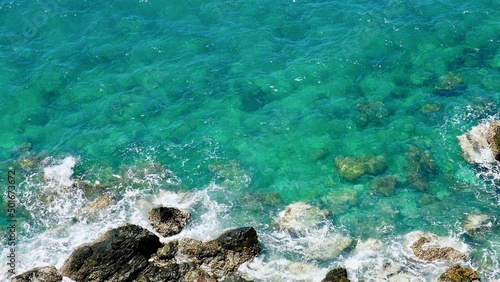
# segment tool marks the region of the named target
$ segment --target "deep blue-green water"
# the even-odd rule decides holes
[[[147,210],[156,205],[173,205],[192,212],[193,220],[181,235],[207,240],[228,228],[250,225],[257,229],[264,251],[255,261],[242,268],[245,277],[258,281],[321,281],[328,269],[345,265],[352,280],[369,279],[388,261],[398,266],[415,281],[434,281],[449,263],[415,263],[405,252],[404,236],[416,230],[451,237],[467,245],[468,260],[463,264],[476,268],[485,281],[500,279],[500,189],[497,171],[470,166],[463,158],[456,138],[476,125],[500,118],[500,2],[484,0],[460,1],[325,0],[255,1],[82,1],[60,0],[20,1],[0,1],[0,162],[3,190],[2,207],[7,207],[7,168],[16,170],[18,197],[17,272],[41,265],[53,264],[59,267],[75,246],[93,240],[108,229],[129,221],[151,229],[147,220]],[[323,221],[303,234],[290,234],[278,228],[275,220],[288,204],[303,202],[326,211]],[[380,240],[385,246],[375,253],[359,254],[352,247],[332,257],[317,259],[333,234],[351,237],[354,245],[371,238]],[[381,170],[349,180],[342,176],[334,160],[344,157],[376,159]],[[468,214],[487,214],[492,226],[472,237],[462,228]],[[394,189],[373,187],[381,179],[396,181]],[[3,261],[8,252],[6,243],[2,247],[1,274],[8,269]],[[3,232],[8,224],[6,209],[0,217]],[[85,207],[101,198],[102,207]]]

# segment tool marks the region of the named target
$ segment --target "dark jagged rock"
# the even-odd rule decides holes
[[[468,258],[465,254],[453,248],[449,247],[441,247],[443,248],[434,247],[424,248],[424,244],[425,244],[431,241],[425,237],[421,237],[410,247],[417,258],[424,260],[431,261],[440,260],[456,262],[459,261],[464,261]]]
[[[110,230],[104,234],[92,243],[79,246],[64,263],[61,269],[62,274],[76,281],[131,281],[135,279],[139,273],[147,267],[149,257],[162,246],[158,237],[149,231],[136,225],[128,224],[123,226]]]
[[[16,276],[11,279],[11,282],[30,282],[35,281],[54,282],[58,282],[62,281],[62,276],[57,270],[54,266],[46,266],[34,268]]]
[[[147,282],[200,281],[211,281],[216,282],[218,278],[229,276],[233,274],[241,264],[254,258],[260,251],[258,244],[257,233],[251,226],[229,230],[223,233],[216,239],[205,242],[193,239],[187,238],[176,239],[165,243],[163,247],[158,249],[149,261],[149,265],[138,275],[137,282]],[[236,281],[246,281],[244,280],[233,280]]]
[[[477,282],[481,281],[481,279],[477,272],[471,268],[465,268],[459,265],[460,264],[456,264],[454,265],[453,265],[449,268],[438,278],[438,282]]]
[[[194,261],[209,272],[219,277],[223,277],[236,271],[241,264],[254,258],[260,251],[258,244],[257,233],[252,227],[244,227],[226,231],[217,238],[211,241],[203,242],[192,239],[180,239],[178,243],[178,248],[177,253],[179,257]]]
[[[347,272],[345,268],[337,268],[335,269],[331,270],[327,273],[326,277],[320,282],[350,282],[350,281],[347,276]]]
[[[152,209],[149,213],[148,217],[154,229],[162,235],[166,237],[174,235],[180,233],[187,223],[190,218],[190,214],[182,211],[176,208],[170,207],[161,207]]]
[[[174,260],[162,261],[154,261],[151,263],[137,276],[136,281],[139,282],[184,282],[199,281],[216,282],[216,280],[209,275],[203,270],[198,267],[194,262],[182,262],[178,263]]]
[[[247,250],[257,245],[258,243],[257,234],[255,230],[251,227],[245,227],[229,230],[223,233],[216,239],[222,248],[229,250],[238,252],[242,252]]]
[[[498,161],[500,161],[500,121],[494,121],[490,123],[487,134],[487,142],[490,147],[493,154],[493,157]]]

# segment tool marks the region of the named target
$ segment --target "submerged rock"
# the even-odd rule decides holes
[[[87,205],[77,212],[75,216],[75,220],[80,220],[84,218],[94,217],[98,212],[111,205],[114,204],[114,199],[108,194],[106,194]]]
[[[438,95],[445,96],[452,96],[457,95],[463,93],[467,89],[467,85],[463,82],[461,77],[457,74],[451,72],[446,75],[440,78],[440,79],[436,86],[435,85],[434,93]]]
[[[338,156],[334,159],[335,167],[339,174],[344,178],[349,181],[355,181],[365,174],[377,175],[383,172],[387,169],[387,165],[384,156],[366,156],[361,158],[351,157]]]
[[[370,188],[386,196],[388,196],[392,195],[395,187],[397,186],[398,182],[397,178],[393,176],[385,176],[387,177],[377,178],[370,181]]]
[[[438,278],[438,282],[477,282],[481,281],[481,279],[477,272],[471,268],[465,268],[459,265],[460,264],[455,264],[450,267]]]
[[[154,208],[148,213],[148,217],[153,227],[157,232],[166,237],[174,235],[180,233],[187,223],[190,218],[190,213],[182,211],[176,208],[170,207],[157,207],[159,208]]]
[[[355,249],[355,253],[356,252],[373,251],[374,252],[382,250],[384,247],[384,245],[382,241],[378,239],[373,238],[369,238],[366,240],[357,242]]]
[[[427,190],[430,186],[428,182],[431,178],[437,175],[439,171],[439,169],[430,151],[428,150],[423,150],[415,146],[410,145],[405,155],[406,164],[406,168],[408,172],[407,179],[408,184],[413,187],[421,191]]]
[[[367,281],[378,281],[401,282],[411,282],[422,281],[409,272],[406,267],[395,262],[391,260],[388,260],[382,257],[379,257],[383,265],[378,265],[370,269],[367,269],[363,276],[371,278]]]
[[[440,237],[434,234],[419,232],[418,231],[407,234],[406,236],[407,245],[410,245],[411,250],[418,259],[426,261],[434,261],[438,260],[452,262],[464,261],[467,259],[467,255],[462,251],[456,248],[466,249],[466,246],[455,241],[454,239],[445,237]]]
[[[108,231],[92,243],[82,245],[77,248],[64,263],[61,269],[62,274],[76,281],[131,281],[135,279],[139,272],[148,267],[148,258],[162,246],[158,237],[149,231],[136,225],[128,224]]]
[[[384,118],[388,115],[388,111],[384,103],[380,101],[374,102],[364,102],[356,104],[356,108],[358,112],[357,124],[363,127],[369,124],[380,124]]]
[[[62,281],[62,276],[57,270],[54,266],[46,266],[34,268],[16,276],[11,279],[11,282],[35,282],[39,281],[48,282],[58,282]]]
[[[350,282],[347,275],[347,270],[344,268],[335,268],[337,269],[330,270],[327,274],[326,277],[320,282]]]
[[[344,251],[352,245],[353,239],[349,236],[345,236],[340,234],[334,233],[328,233],[324,239],[322,245],[310,246],[305,252],[308,256],[314,259],[321,260],[329,260],[337,257]]]
[[[464,158],[466,161],[472,164],[485,164],[492,163],[500,159],[500,121],[494,121],[489,124],[480,124],[474,127],[463,135],[457,136],[459,144],[462,150]]]
[[[291,232],[298,232],[303,231],[316,225],[320,223],[329,212],[322,210],[318,207],[312,206],[308,204],[302,202],[298,202],[288,205],[285,210],[279,213],[276,222],[279,228],[286,231]]]
[[[464,225],[464,229],[467,233],[471,234],[475,233],[480,230],[492,226],[492,224],[489,220],[489,219],[488,215],[484,214],[468,214],[466,218]]]
[[[442,106],[440,104],[434,103],[425,103],[420,109],[420,111],[424,114],[439,112],[440,111]]]

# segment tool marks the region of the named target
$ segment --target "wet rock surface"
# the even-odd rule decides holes
[[[94,242],[78,247],[65,262],[61,270],[64,275],[78,282],[83,281],[127,281],[150,282],[207,281],[214,282],[223,277],[234,277],[234,279],[225,281],[247,281],[234,274],[241,264],[254,258],[260,251],[257,234],[254,228],[246,227],[228,230],[215,239],[205,242],[188,238],[176,239],[161,245],[158,237],[149,231],[136,225],[129,224],[108,231]]]
[[[500,160],[500,121],[493,121],[488,124],[480,124],[474,127],[469,131],[457,137],[465,160],[472,164],[488,164]]]
[[[34,268],[16,276],[11,279],[11,282],[36,282],[40,281],[47,282],[58,282],[62,281],[62,276],[54,266],[46,266]]]
[[[425,247],[424,245],[430,242],[430,238],[422,237],[416,241],[411,247],[414,254],[420,259],[429,261],[433,261],[440,260],[454,262],[460,261],[464,261],[468,258],[465,254],[453,248],[449,247]]]
[[[326,276],[321,282],[348,282],[350,281],[347,276],[347,270],[344,268],[338,268],[331,270],[328,272]]]
[[[162,246],[158,237],[149,231],[136,225],[129,224],[108,231],[92,243],[79,246],[64,263],[61,269],[62,274],[76,281],[132,281],[140,271],[147,267],[149,257],[154,253]]]
[[[460,264],[455,264],[450,267],[438,278],[438,282],[477,282],[481,281],[481,279],[479,275],[478,275],[476,271],[470,268],[465,268],[459,265]]]
[[[188,222],[190,218],[190,214],[173,207],[159,207],[153,209],[148,213],[148,217],[154,229],[163,236],[167,237],[170,236],[175,235],[181,232]]]

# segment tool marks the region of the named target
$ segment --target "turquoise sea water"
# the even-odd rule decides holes
[[[500,1],[312,1],[176,1],[96,1],[42,0],[0,2],[0,159],[4,188],[8,167],[15,169],[18,176],[18,272],[39,265],[53,264],[60,266],[71,249],[127,221],[147,226],[147,211],[152,205],[171,204],[190,210],[194,218],[184,235],[205,239],[212,238],[226,228],[251,225],[257,229],[265,252],[243,273],[256,281],[320,281],[329,268],[346,265],[353,280],[370,278],[365,274],[387,260],[402,265],[405,271],[430,282],[448,265],[442,264],[423,265],[407,260],[402,250],[404,234],[418,230],[456,238],[469,246],[468,265],[476,268],[484,279],[500,279],[500,195],[499,174],[491,169],[480,169],[464,162],[456,137],[477,124],[500,118]],[[324,260],[314,258],[306,249],[321,248],[321,229],[299,238],[278,231],[274,222],[280,211],[294,202],[305,202],[329,212],[322,224],[329,229],[360,241],[375,237],[388,247],[377,256],[357,257],[349,249],[337,257]],[[333,160],[343,157],[359,158],[376,156],[386,164],[380,173],[367,174],[350,181],[342,177]],[[463,223],[468,214],[487,214],[493,226],[475,237],[464,234]],[[112,200],[83,220],[74,220],[88,204],[103,197]],[[393,177],[397,183],[393,191],[378,191],[373,184],[385,177]],[[290,266],[297,262],[308,264],[308,273],[299,276]],[[7,226],[7,213],[2,212],[0,225]],[[0,271],[7,271],[3,262]]]

